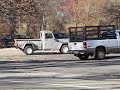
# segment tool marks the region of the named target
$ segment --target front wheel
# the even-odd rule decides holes
[[[24,50],[24,52],[26,55],[30,55],[33,54],[33,50],[32,46],[26,46]]]
[[[79,55],[79,57],[78,55],[79,59],[83,60],[87,60],[89,56],[90,55]]]
[[[63,45],[60,50],[61,53],[64,54],[68,53],[68,49],[69,51],[68,46],[69,45]]]

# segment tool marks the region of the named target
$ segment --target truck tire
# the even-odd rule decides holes
[[[106,55],[105,50],[104,48],[98,48],[96,51],[95,56],[96,61],[97,60],[101,60],[105,58],[105,53]]]
[[[24,50],[24,52],[26,55],[30,55],[33,54],[33,50],[32,46],[26,46]]]
[[[62,45],[61,49],[60,50],[61,53],[63,54],[67,54],[68,52],[68,45]]]
[[[79,59],[83,60],[87,60],[89,56],[90,55],[79,55],[79,57],[78,55]]]

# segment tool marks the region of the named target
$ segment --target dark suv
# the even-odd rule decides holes
[[[32,39],[33,37],[28,35],[18,34],[14,35],[6,35],[2,37],[1,36],[0,42],[0,46],[4,48],[7,47],[13,47],[14,45],[14,39]]]
[[[64,33],[60,32],[57,32],[53,33],[56,39],[60,39],[67,38],[69,37]]]

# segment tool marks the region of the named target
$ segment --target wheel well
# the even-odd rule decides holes
[[[26,44],[24,48],[24,50],[26,46],[29,46],[33,47],[32,44]]]
[[[96,51],[101,48],[102,49],[105,51],[106,54],[106,50],[105,46],[100,46],[96,47],[96,48],[95,52]]]

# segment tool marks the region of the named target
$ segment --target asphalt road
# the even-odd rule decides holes
[[[87,60],[83,61],[77,60],[44,60],[39,60],[21,61],[0,61],[0,90],[47,90],[45,89],[50,90],[120,90],[120,57],[110,57],[110,58],[103,60]]]

